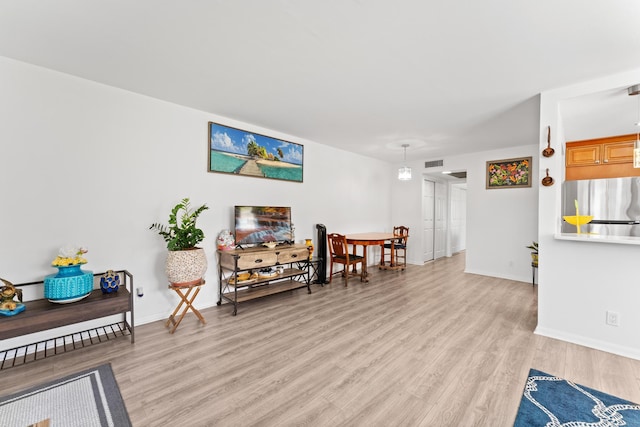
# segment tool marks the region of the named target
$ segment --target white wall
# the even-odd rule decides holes
[[[536,145],[524,145],[507,149],[483,152],[446,159],[448,168],[458,170],[463,168],[467,170],[467,229],[466,272],[498,277],[527,282],[531,279],[531,260],[529,250],[525,247],[537,238],[537,196],[539,185],[539,178]],[[531,171],[532,186],[528,188],[486,189],[486,162],[494,160],[533,156]]]
[[[418,162],[407,163],[408,166],[412,167],[412,179],[408,181],[401,181],[397,179],[397,172],[398,164],[394,169],[396,176],[391,185],[392,190],[390,211],[391,215],[391,226],[384,231],[393,232],[393,225],[403,225],[409,228],[409,237],[407,241],[407,264],[422,265],[422,200],[422,178],[420,173],[418,173],[421,169],[416,166]]]
[[[550,158],[540,158],[540,169],[549,168],[552,176],[560,178],[555,186],[541,188],[539,195],[539,240],[540,244],[539,273],[538,325],[536,332],[540,334],[635,358],[640,360],[640,311],[637,306],[640,299],[640,288],[637,280],[640,246],[556,240],[553,235],[560,231],[561,217],[561,183],[564,169],[564,145],[563,126],[559,110],[559,101],[620,87],[619,96],[627,96],[626,87],[639,83],[640,69],[627,72],[543,93],[541,99],[539,152],[546,144],[546,126],[552,126],[551,142],[557,154]],[[620,326],[616,327],[605,325],[606,310],[619,312]]]
[[[387,163],[276,132],[8,59],[0,57],[0,141],[2,152],[0,167],[1,192],[0,251],[0,276],[15,283],[40,280],[56,271],[50,265],[59,248],[68,243],[80,244],[89,248],[85,270],[128,269],[135,277],[135,285],[144,288],[146,294],[135,302],[137,324],[166,318],[177,302],[175,295],[168,290],[163,267],[167,247],[159,235],[147,229],[152,222],[166,222],[171,208],[183,197],[190,197],[195,205],[205,203],[210,207],[198,221],[206,236],[203,246],[208,254],[209,266],[206,283],[195,305],[204,308],[217,303],[215,239],[220,230],[233,227],[233,205],[291,205],[297,240],[312,237],[317,248],[315,223],[325,224],[329,232],[358,232],[389,229],[391,222],[389,203],[390,184],[395,178],[393,169]],[[304,144],[304,184],[212,173],[207,172],[207,121],[213,121]],[[4,342],[1,348],[10,348],[13,343]]]

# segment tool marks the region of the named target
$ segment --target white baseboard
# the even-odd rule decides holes
[[[525,277],[520,275],[511,275],[498,272],[491,271],[475,270],[465,268],[465,273],[475,274],[480,275],[511,280],[515,281],[524,282],[530,284],[532,277],[530,276]]]
[[[534,331],[535,334],[568,342],[599,350],[629,358],[640,360],[640,351],[639,349],[615,344],[565,332],[538,326]]]

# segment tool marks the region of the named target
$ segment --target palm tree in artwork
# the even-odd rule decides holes
[[[277,152],[278,156],[282,159],[284,156],[283,152],[281,148],[277,148]]]
[[[247,145],[247,154],[250,156],[258,156],[259,154],[260,146],[253,140],[251,140]]]

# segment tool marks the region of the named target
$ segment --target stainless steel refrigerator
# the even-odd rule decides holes
[[[617,236],[640,236],[640,177],[601,179],[565,181],[563,185],[563,216],[576,214],[575,201],[578,200],[580,215],[592,215],[593,219],[590,224],[581,226],[581,231],[602,235]],[[562,225],[562,233],[576,233],[576,227],[563,220]]]

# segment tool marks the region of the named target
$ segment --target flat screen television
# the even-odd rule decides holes
[[[292,242],[293,238],[291,220],[291,207],[257,206],[235,206],[235,241],[236,245],[244,245],[259,244],[269,242]]]

